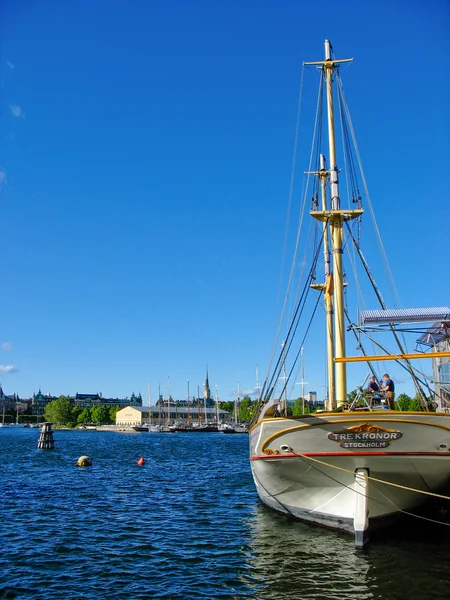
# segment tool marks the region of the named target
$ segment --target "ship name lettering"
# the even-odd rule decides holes
[[[330,432],[327,437],[333,441],[338,442],[343,448],[384,448],[390,445],[390,442],[401,438],[403,434],[399,431],[392,431],[384,430],[377,426],[373,426],[369,424],[365,424],[338,432]]]

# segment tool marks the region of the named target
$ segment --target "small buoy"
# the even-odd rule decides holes
[[[77,461],[77,466],[83,466],[81,467],[88,466],[92,466],[92,458],[84,455],[85,456],[81,456]]]
[[[144,465],[145,464],[145,460],[142,456],[138,461],[138,463],[136,463],[140,466]]]

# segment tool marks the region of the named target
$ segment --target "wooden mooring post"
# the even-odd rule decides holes
[[[41,427],[40,434],[38,442],[38,449],[54,449],[54,443],[52,426],[52,422],[44,422]]]

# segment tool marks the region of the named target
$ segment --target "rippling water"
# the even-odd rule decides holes
[[[266,509],[257,499],[248,464],[248,436],[239,435],[130,434],[94,431],[56,431],[54,451],[37,450],[39,430],[0,428],[0,540],[0,598],[71,599],[158,599],[189,600],[250,598],[256,600],[350,599],[419,600],[450,598],[450,528],[412,520],[373,541],[365,553],[355,551],[351,537],[287,519]],[[76,468],[76,459],[86,453],[95,459],[92,468]],[[147,463],[141,468],[136,463],[142,455]]]

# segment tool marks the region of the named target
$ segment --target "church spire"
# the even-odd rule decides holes
[[[207,366],[206,369],[206,377],[204,387],[204,395],[203,393],[204,399],[206,399],[207,400],[211,398],[211,393],[209,385],[208,368]]]

